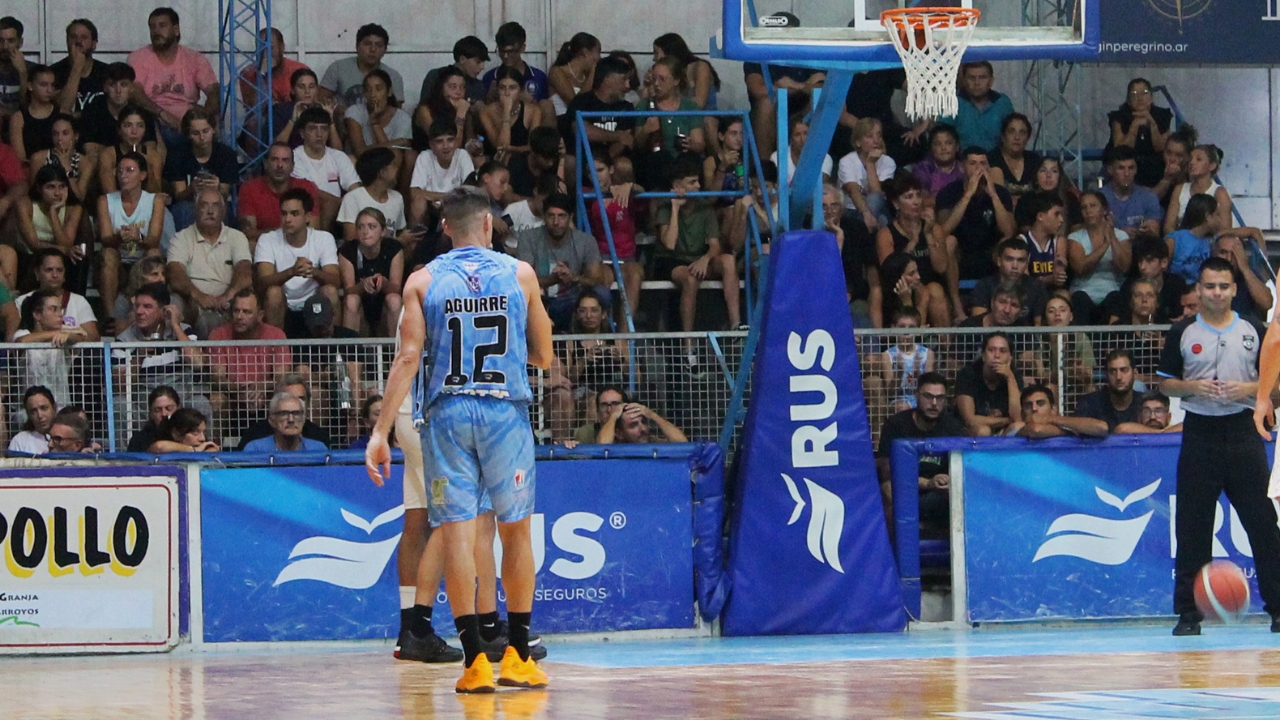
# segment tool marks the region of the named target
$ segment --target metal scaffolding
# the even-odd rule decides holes
[[[1077,187],[1084,187],[1083,146],[1081,119],[1081,83],[1073,81],[1078,69],[1077,63],[1058,60],[1034,60],[1029,65],[1024,80],[1024,91],[1029,102],[1028,113],[1034,123],[1031,147],[1041,155],[1058,158],[1062,164],[1064,173],[1076,182]],[[1078,0],[1022,0],[1022,19],[1025,26],[1041,26],[1050,25],[1069,26],[1075,23],[1079,8]]]
[[[273,106],[271,83],[273,58],[271,50],[272,0],[219,0],[218,8],[220,27],[219,50],[219,79],[221,88],[223,141],[230,147],[237,148],[246,156],[242,167],[242,177],[248,177],[256,173],[274,137]],[[252,102],[236,91],[242,82],[254,89]],[[248,68],[258,68],[252,81],[242,80],[242,74]]]

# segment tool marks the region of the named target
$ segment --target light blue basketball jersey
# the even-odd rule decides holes
[[[527,373],[527,303],[516,276],[518,260],[494,251],[475,247],[453,249],[427,265],[432,277],[423,305],[426,330],[426,355],[417,390],[421,399],[414,415],[423,415],[441,395],[471,395],[528,403],[532,398]]]

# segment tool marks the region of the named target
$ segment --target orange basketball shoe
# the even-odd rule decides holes
[[[492,693],[496,692],[492,665],[483,653],[476,657],[471,666],[464,669],[464,673],[455,686],[456,693]]]
[[[540,669],[534,659],[522,660],[515,648],[508,646],[501,661],[498,683],[502,686],[536,689],[545,688],[548,684],[548,677],[544,671]]]

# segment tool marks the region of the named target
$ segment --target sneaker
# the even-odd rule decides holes
[[[464,675],[456,682],[455,689],[456,693],[493,693],[497,690],[494,683],[493,668],[486,656],[482,653],[476,657],[471,666],[464,669]]]
[[[500,620],[498,624],[498,635],[493,640],[487,641],[481,636],[481,650],[486,654],[490,661],[496,663],[501,661],[509,644],[508,635],[508,625],[506,620]],[[540,661],[546,657],[547,653],[546,647],[542,645],[540,636],[534,633],[530,633],[529,642],[530,658],[536,661]]]
[[[1184,613],[1180,615],[1179,620],[1172,632],[1173,636],[1197,636],[1201,634],[1201,627],[1199,618],[1193,613]],[[1273,631],[1275,631],[1275,623],[1273,620]]]
[[[498,684],[509,687],[538,689],[547,687],[548,678],[545,672],[541,670],[533,659],[522,660],[514,648],[508,647],[501,660]]]
[[[434,632],[424,637],[419,637],[406,629],[401,632],[394,655],[397,659],[430,663],[455,663],[461,661],[464,657],[463,651],[450,646]]]

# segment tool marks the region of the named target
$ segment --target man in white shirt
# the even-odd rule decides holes
[[[207,338],[212,329],[230,320],[230,304],[237,292],[252,285],[253,279],[252,258],[247,237],[243,233],[224,224],[225,203],[218,189],[210,187],[200,191],[196,200],[196,223],[174,235],[169,248],[167,271],[171,290],[184,298],[186,307],[200,338]]]
[[[310,195],[304,189],[292,189],[281,195],[281,229],[261,235],[255,254],[256,279],[260,295],[265,298],[267,323],[284,328],[287,336],[295,339],[312,337],[305,326],[303,310],[309,298],[318,293],[326,297],[334,307],[339,307],[337,292],[341,281],[335,239],[330,233],[310,228],[306,222],[313,206]]]
[[[321,200],[320,227],[329,227],[339,212],[342,194],[360,186],[360,181],[350,157],[343,152],[327,146],[332,118],[323,108],[311,107],[301,113],[296,124],[301,129],[303,144],[294,150],[294,164],[293,177],[309,180],[317,186]]]
[[[462,185],[469,174],[475,170],[472,160],[467,152],[457,152],[456,137],[456,126],[453,118],[440,118],[432,123],[428,130],[429,152],[419,153],[411,178],[411,204],[409,220],[412,225],[425,224],[429,207],[437,206],[446,193]]]

